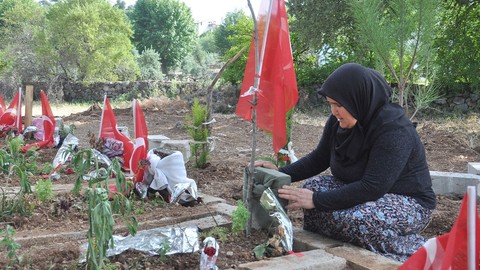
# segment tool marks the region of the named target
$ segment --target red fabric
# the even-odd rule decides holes
[[[0,117],[0,126],[6,130],[12,129],[16,129],[17,134],[21,134],[22,132],[22,117],[21,113],[22,103],[21,95],[21,91],[20,89],[14,97],[8,108],[3,113]]]
[[[130,170],[130,159],[132,155],[134,147],[133,142],[126,136],[119,131],[118,132],[117,126],[116,119],[112,108],[106,95],[105,97],[104,104],[100,126],[99,138],[113,138],[117,140],[122,141],[124,150],[123,155],[124,162],[123,166],[125,170]]]
[[[0,115],[3,114],[3,113],[6,109],[6,105],[4,100],[2,96],[0,96]]]
[[[143,138],[145,143],[145,146],[148,150],[148,130],[144,114],[137,100],[134,100],[133,103],[134,129],[135,127],[135,138]]]
[[[134,183],[141,182],[143,179],[144,171],[144,167],[141,163],[141,160],[146,160],[147,153],[148,149],[148,131],[145,119],[144,114],[137,100],[133,100],[133,113],[134,117],[135,137],[136,135],[134,150],[130,162],[130,167],[134,175]]]
[[[259,52],[261,61],[261,53],[264,46],[264,53],[261,71],[260,81],[258,88],[262,92],[257,94],[256,119],[256,125],[261,129],[272,134],[272,139],[273,149],[276,153],[287,144],[287,139],[286,116],[287,112],[293,108],[298,100],[298,93],[291,49],[287,17],[284,0],[273,0],[266,42],[263,44],[264,36],[268,19],[269,0],[263,0],[257,16]],[[253,107],[251,103],[253,100],[253,95],[243,96],[254,84],[255,72],[255,43],[253,37],[252,39],[241,89],[242,96],[239,99],[235,113],[240,117],[248,121],[252,121],[252,111]]]
[[[146,159],[147,154],[147,150],[145,142],[143,138],[136,138],[135,140],[135,144],[132,156],[130,160],[130,166],[131,170],[134,175],[133,180],[134,183],[140,182],[143,180],[144,172],[145,167],[142,165],[141,161]]]
[[[36,147],[37,150],[48,146],[53,148],[54,142],[54,132],[56,124],[55,118],[53,114],[47,97],[43,90],[41,90],[41,95],[42,113],[43,131],[44,133],[42,141],[26,145],[22,148],[22,152],[26,152],[32,147]]]
[[[423,246],[398,268],[400,270],[416,270],[420,269],[431,270],[445,270],[449,269],[454,270],[464,270],[468,269],[468,239],[467,230],[468,196],[465,194],[458,217],[450,232],[446,234],[428,240]],[[475,255],[476,269],[479,269],[480,237],[480,220],[476,206],[475,217],[476,226],[475,243]]]

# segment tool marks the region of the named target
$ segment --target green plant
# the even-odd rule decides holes
[[[203,238],[210,237],[208,236],[221,240],[219,241],[224,241],[228,240],[228,229],[224,227],[217,226],[207,231],[203,232],[202,232],[198,235]]]
[[[164,239],[160,244],[160,246],[157,252],[159,255],[161,260],[164,261],[167,259],[166,255],[170,252],[171,248],[170,244],[169,244],[167,239]]]
[[[255,258],[260,259],[264,259],[262,258],[266,257],[268,243],[264,243],[257,245],[253,250],[253,251]]]
[[[232,213],[232,233],[236,234],[244,230],[245,230],[250,214],[248,210],[244,204],[243,201],[239,200],[237,202],[237,207]]]
[[[59,134],[61,139],[64,139],[68,134],[72,134],[73,135],[76,128],[77,127],[73,124],[66,126],[65,125],[62,121],[59,127]]]
[[[14,265],[21,262],[22,261],[22,257],[17,255],[17,250],[21,247],[13,238],[16,232],[15,231],[9,224],[5,229],[0,229],[0,236],[3,236],[3,238],[0,242],[0,247],[6,251],[7,251],[7,257],[9,261],[9,265]]]
[[[195,167],[200,168],[204,168],[207,163],[209,153],[208,144],[209,131],[205,124],[208,113],[207,107],[200,104],[197,98],[195,98],[192,107],[192,115],[187,115],[186,119],[189,124],[188,128],[188,132],[194,141],[191,147],[192,156],[195,158]]]
[[[440,89],[439,85],[433,83],[428,85],[423,86],[423,85],[419,86],[416,92],[415,91],[413,95],[414,97],[414,102],[415,110],[413,114],[412,114],[410,118],[411,120],[414,118],[418,111],[429,108],[431,103],[441,98]]]
[[[71,165],[75,171],[76,178],[72,192],[74,194],[79,195],[82,188],[83,176],[86,175],[88,169],[90,168],[92,159],[92,153],[91,149],[85,150],[76,151],[76,149],[71,145],[66,152],[65,150],[65,155],[72,154]]]
[[[42,175],[47,175],[51,173],[54,169],[53,164],[50,162],[46,162],[39,166],[38,167],[37,171]]]
[[[88,204],[88,215],[89,229],[87,235],[88,239],[87,260],[88,269],[103,269],[107,260],[106,253],[109,246],[113,246],[113,227],[115,223],[110,203],[108,201],[108,191],[98,187],[94,189],[90,188],[87,189],[86,193]]]
[[[53,199],[54,198],[54,194],[52,190],[52,183],[51,179],[48,179],[44,180],[40,179],[37,183],[35,187],[35,192],[37,199],[41,201],[42,202],[47,202]]]
[[[132,194],[130,185],[121,169],[121,165],[117,159],[113,160],[111,165],[106,168],[100,166],[98,159],[94,157],[94,149],[83,149],[78,151],[71,147],[65,152],[72,155],[71,163],[77,177],[75,183],[72,193],[79,195],[82,188],[81,184],[86,175],[88,178],[88,187],[85,193],[88,206],[88,213],[89,227],[87,235],[88,239],[88,244],[86,262],[88,269],[106,269],[108,261],[106,256],[106,252],[109,246],[113,246],[113,227],[115,223],[114,217],[118,216],[122,217],[131,235],[136,235],[138,224],[133,214],[133,208],[131,203],[127,196]],[[111,175],[115,175],[117,192],[110,192],[108,182]],[[94,171],[87,174],[92,166]]]
[[[162,208],[165,208],[167,205],[168,204],[162,196],[154,196],[150,201],[152,207],[156,207],[158,206]]]

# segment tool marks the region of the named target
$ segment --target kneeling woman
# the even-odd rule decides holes
[[[419,234],[428,224],[436,202],[423,145],[416,130],[399,105],[388,102],[391,94],[390,87],[382,76],[375,71],[357,64],[350,63],[341,66],[328,77],[318,92],[326,98],[331,108],[331,114],[325,126],[318,146],[310,153],[296,162],[278,169],[291,176],[293,182],[308,179],[301,188],[286,186],[278,190],[280,197],[290,201],[286,209],[304,208],[304,229],[323,234],[329,237],[354,244],[404,263],[426,240]],[[256,165],[274,169],[274,165],[257,160]],[[330,167],[331,175],[318,175]]]

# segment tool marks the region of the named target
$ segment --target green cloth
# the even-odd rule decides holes
[[[260,202],[260,198],[264,190],[270,188],[277,197],[283,208],[287,205],[288,201],[278,197],[278,189],[285,185],[290,185],[291,179],[289,175],[283,173],[276,170],[269,169],[261,167],[255,167],[254,173],[254,177],[253,192],[251,200],[252,204],[252,213],[253,223],[261,229],[270,230],[272,225],[273,220],[270,216],[268,212],[261,206]],[[244,178],[245,180],[248,176],[248,167],[245,167]],[[244,196],[245,199],[245,193]]]

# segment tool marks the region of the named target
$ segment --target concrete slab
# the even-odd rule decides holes
[[[480,175],[464,173],[442,172],[440,171],[429,171],[432,179],[433,189],[436,194],[443,194],[441,195],[450,194],[456,194],[463,195],[467,192],[467,186],[475,186],[477,191],[477,199],[480,198],[479,191],[480,193]]]
[[[185,164],[186,163],[190,160],[191,154],[190,144],[190,140],[163,140],[158,148],[159,149],[164,149],[168,151],[179,151],[183,154],[184,160]]]
[[[149,149],[147,150],[149,150],[161,147],[162,141],[169,140],[170,140],[170,138],[163,135],[157,134],[152,134],[154,135],[149,135],[147,136]]]
[[[198,197],[201,197],[204,203],[208,205],[210,204],[221,203],[226,203],[226,200],[218,197],[213,196],[199,192],[198,195]]]
[[[211,206],[214,212],[225,215],[232,217],[233,211],[238,207],[224,203],[218,203]]]
[[[346,260],[328,253],[323,250],[317,250],[313,250],[304,252],[300,255],[292,254],[286,256],[278,257],[267,260],[256,261],[239,265],[236,269],[245,270],[269,270],[273,269],[278,270],[316,270],[320,269],[339,270],[344,270],[348,269]]]
[[[294,238],[293,243],[293,249],[295,252],[299,252],[311,250],[316,249],[322,249],[331,248],[344,245],[339,241],[326,237],[322,235],[304,230],[300,228],[294,227],[293,230],[293,234]]]
[[[345,244],[342,246],[331,248],[327,248],[325,251],[331,254],[344,259],[348,261],[349,269],[358,270],[393,270],[398,269],[401,263],[383,256],[377,254],[368,250],[355,246],[349,244]]]
[[[467,165],[467,172],[470,174],[480,175],[480,162],[469,162]]]

